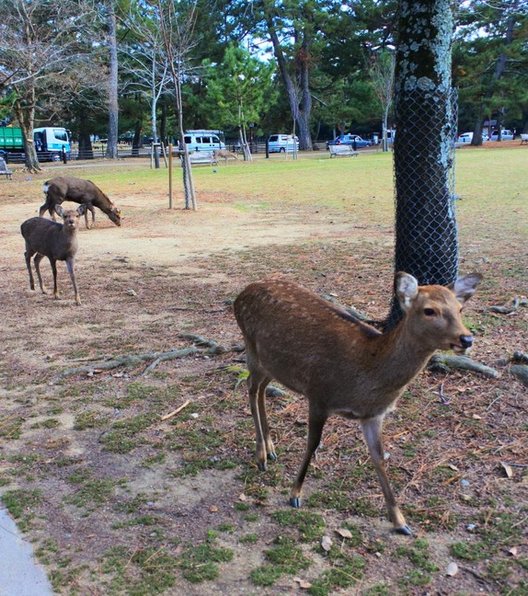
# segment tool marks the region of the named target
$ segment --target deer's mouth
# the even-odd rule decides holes
[[[467,350],[468,349],[459,344],[452,343],[450,346],[451,350],[457,354],[465,354]]]

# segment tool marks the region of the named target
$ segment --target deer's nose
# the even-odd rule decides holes
[[[460,345],[465,349],[467,349],[471,347],[473,343],[473,336],[471,335],[462,335],[459,337]]]

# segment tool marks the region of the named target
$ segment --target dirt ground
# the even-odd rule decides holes
[[[32,542],[57,592],[68,594],[333,594],[528,594],[528,436],[526,388],[510,373],[513,350],[527,351],[528,309],[522,306],[508,314],[490,312],[489,307],[526,293],[526,266],[507,252],[489,260],[477,239],[467,242],[464,267],[481,269],[488,281],[467,307],[466,319],[477,338],[473,358],[500,371],[497,379],[462,371],[425,371],[403,396],[396,412],[388,417],[384,433],[390,478],[415,537],[408,538],[391,533],[381,492],[357,425],[340,419],[329,420],[321,447],[306,480],[304,507],[298,512],[287,507],[288,491],[302,456],[306,433],[306,405],[302,397],[287,392],[269,400],[270,417],[279,459],[262,474],[254,464],[254,431],[246,396],[241,337],[232,315],[232,301],[245,284],[277,271],[320,293],[382,320],[389,304],[393,238],[391,227],[362,219],[351,212],[276,204],[262,211],[236,209],[232,202],[202,194],[199,212],[167,211],[162,198],[139,190],[111,194],[124,213],[123,227],[117,228],[99,211],[95,230],[80,229],[77,274],[83,306],[76,307],[64,265],[58,266],[61,300],[29,290],[19,226],[23,220],[36,214],[41,201],[31,180],[16,187],[0,183],[2,331],[0,374],[0,489],[4,503]],[[112,358],[145,355],[142,359],[107,369]],[[179,358],[163,359],[165,353],[195,346],[196,350]],[[49,266],[43,261],[44,278],[51,285]],[[179,413],[165,420],[163,416],[186,404]]]

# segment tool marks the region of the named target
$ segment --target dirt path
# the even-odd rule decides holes
[[[362,214],[308,206],[255,208],[242,197],[217,203],[211,198],[202,202],[198,212],[167,211],[160,196],[122,192],[113,197],[125,215],[120,229],[98,212],[95,230],[81,228],[78,275],[83,307],[75,307],[65,267],[58,267],[62,300],[29,291],[19,224],[38,210],[39,199],[6,201],[14,186],[0,186],[0,270],[3,313],[0,355],[0,495],[47,569],[55,591],[66,594],[301,594],[300,580],[312,584],[311,595],[343,594],[506,593],[528,587],[526,528],[526,447],[528,428],[518,423],[526,408],[523,390],[502,364],[500,379],[483,379],[463,373],[424,373],[403,397],[396,413],[387,420],[385,439],[390,477],[417,540],[391,534],[378,484],[357,425],[338,419],[328,421],[322,446],[307,478],[303,510],[287,508],[287,495],[302,454],[306,433],[306,404],[301,397],[287,393],[270,401],[269,409],[279,460],[260,474],[254,464],[254,432],[244,389],[244,360],[230,304],[247,282],[279,270],[317,292],[381,318],[388,308],[392,270],[392,229],[361,219]],[[465,314],[477,335],[475,356],[493,367],[513,346],[521,348],[528,319],[524,308],[511,317],[491,315],[485,307],[505,294],[520,293],[521,282],[507,255],[496,254],[493,263],[470,257],[486,275],[487,289],[470,302]],[[189,333],[217,341],[227,350],[160,362],[148,371],[151,361],[100,371],[94,363],[117,356],[190,347]],[[90,371],[63,377],[65,368],[90,366]],[[164,422],[160,417],[188,401],[180,414]],[[452,577],[445,573],[451,562],[458,561],[458,573]],[[323,535],[333,540],[329,552],[320,546]],[[512,477],[507,478],[500,462],[511,462]],[[439,386],[451,403],[439,403]],[[36,196],[33,183],[26,196]]]

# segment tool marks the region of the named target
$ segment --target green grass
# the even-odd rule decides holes
[[[116,422],[112,425],[111,429],[101,437],[101,443],[105,446],[105,450],[115,453],[128,453],[140,445],[144,442],[139,433],[149,427],[159,419],[153,414],[141,414],[136,416]]]
[[[311,562],[303,553],[301,549],[292,539],[280,536],[275,539],[273,547],[265,552],[265,557],[268,562],[251,572],[250,577],[252,581],[255,585],[264,587],[273,585],[279,577],[285,574],[295,574],[302,570],[306,569],[310,566]]]
[[[325,522],[322,516],[315,513],[290,509],[273,512],[272,516],[280,525],[286,527],[291,526],[298,529],[301,541],[305,542],[309,542],[317,540],[322,536],[325,526]]]
[[[192,583],[200,583],[207,580],[213,580],[217,578],[219,574],[219,564],[231,561],[233,557],[233,551],[227,548],[214,546],[211,541],[187,548],[179,558],[178,565],[182,572],[183,577]]]
[[[17,489],[6,491],[2,496],[2,502],[22,530],[27,530],[31,521],[35,515],[34,510],[42,501],[42,494],[40,490],[34,490]]]

